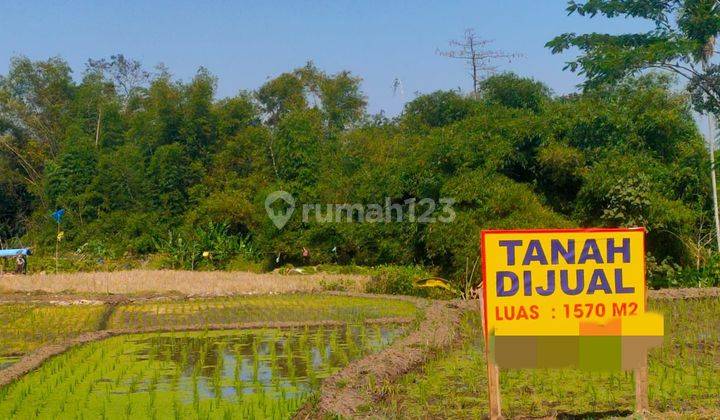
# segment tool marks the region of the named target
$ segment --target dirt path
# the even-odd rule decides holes
[[[191,296],[222,296],[226,295],[301,292],[315,292],[322,291],[322,283],[344,283],[350,292],[362,292],[370,276],[356,275],[316,274],[300,275],[285,275],[273,273],[259,274],[244,272],[208,272],[157,270],[134,270],[128,271],[61,274],[38,274],[26,276],[10,275],[0,276],[0,291],[11,292],[32,292],[41,291],[49,293],[61,293],[65,292],[119,294],[158,293],[175,292]]]
[[[650,299],[686,299],[693,298],[716,297],[720,297],[720,287],[715,287],[713,288],[686,288],[670,289],[650,290],[648,294]]]
[[[29,304],[36,303],[41,304],[64,305],[88,305],[111,304],[124,304],[138,301],[151,300],[186,299],[189,297],[182,294],[169,292],[161,293],[133,294],[135,295],[87,293],[80,294],[74,293],[50,293],[42,291],[24,292],[19,292],[16,291],[7,293],[0,293],[0,304]]]
[[[437,301],[430,304],[425,313],[425,318],[416,331],[393,344],[385,350],[352,363],[337,373],[324,380],[320,392],[320,400],[316,403],[309,403],[296,414],[295,419],[335,417],[357,417],[374,402],[382,398],[384,385],[389,384],[423,363],[437,350],[449,347],[458,339],[459,335],[457,330],[463,310],[473,304],[458,302]]]
[[[63,287],[58,285],[52,286],[35,284],[33,280],[23,281],[17,280],[21,276],[14,276],[13,284],[20,289],[0,292],[0,304],[7,303],[35,303],[66,304],[117,304],[133,302],[159,300],[178,300],[194,298],[244,295],[256,293],[242,291],[252,289],[251,284],[235,285],[226,289],[221,288],[212,290],[203,294],[185,293],[175,290],[177,285],[168,285],[158,291],[148,291],[127,293],[115,292],[108,293],[93,291],[98,288],[91,283],[76,285],[80,291],[52,291]],[[720,287],[714,288],[688,288],[649,290],[647,295],[651,299],[682,299],[712,297],[720,297]],[[353,291],[348,292],[325,292],[329,294],[363,297],[377,297],[377,295],[366,294]],[[298,276],[290,276],[271,274],[276,281],[282,282],[289,278],[294,281]],[[385,298],[398,298],[412,301],[417,303],[418,299],[386,295]],[[304,289],[292,290],[290,286],[284,293],[296,291],[303,293]],[[135,290],[142,288],[138,285],[126,287]],[[309,283],[322,281],[313,277]],[[227,281],[243,283],[242,279]],[[0,277],[0,283],[7,282],[5,278]],[[318,291],[311,288],[310,291]]]

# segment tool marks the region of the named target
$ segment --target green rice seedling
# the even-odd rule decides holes
[[[720,418],[720,356],[718,338],[720,331],[720,298],[703,298],[699,299],[650,301],[650,309],[664,313],[666,324],[664,347],[650,351],[648,359],[650,407],[653,414],[668,411],[691,418]],[[479,324],[480,314],[469,313],[463,320],[463,345],[456,350],[439,354],[421,370],[407,375],[387,393],[388,397],[371,414],[376,417],[445,418],[479,418],[487,416],[487,399],[484,345]],[[631,413],[634,407],[634,382],[632,372],[592,373],[572,369],[516,370],[502,370],[500,378],[503,401],[503,413],[507,416],[531,416],[568,415],[586,417]]]
[[[288,379],[293,386],[297,386],[296,369],[296,363],[292,345],[292,341],[290,338],[286,338],[283,342],[283,356],[287,370]]]
[[[64,306],[45,304],[0,304],[0,324],[4,327],[0,329],[0,356],[21,355],[31,351],[43,345],[57,342],[85,332],[97,329],[105,309],[104,305],[76,305]]]
[[[218,418],[227,416],[247,418],[289,417],[320,384],[311,378],[324,378],[341,367],[334,355],[314,368],[312,360],[306,353],[317,354],[331,348],[329,341],[333,333],[338,341],[337,347],[343,347],[345,327],[326,328],[327,334],[316,335],[316,329],[263,330],[149,334],[116,337],[77,347],[47,362],[36,371],[8,386],[0,388],[0,418],[72,418],[97,417],[115,419],[131,417]],[[375,345],[382,337],[370,337],[370,344]],[[227,386],[235,386],[235,392],[223,392]],[[393,328],[397,337],[402,329]],[[316,345],[316,337],[322,337],[322,341]],[[244,373],[243,366],[254,367],[249,369]],[[301,350],[302,340],[306,348]]]
[[[412,303],[390,299],[340,296],[291,294],[293,295],[259,295],[184,301],[175,301],[131,304],[118,307],[109,321],[109,328],[128,328],[199,324],[204,325],[212,323],[219,324],[264,321],[310,321],[333,320],[354,322],[383,317],[416,317],[419,312]]]

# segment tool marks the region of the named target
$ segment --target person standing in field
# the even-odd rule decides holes
[[[22,253],[18,253],[17,257],[16,258],[16,274],[27,274],[27,262],[26,258]]]
[[[308,249],[305,247],[302,248],[303,265],[307,266],[309,262],[310,253]]]

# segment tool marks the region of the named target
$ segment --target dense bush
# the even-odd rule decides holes
[[[435,299],[450,299],[460,297],[462,292],[459,287],[448,285],[447,288],[434,286],[421,286],[421,280],[431,279],[437,279],[434,275],[424,267],[418,266],[397,266],[383,265],[385,266],[376,267],[369,269],[370,277],[370,281],[366,284],[365,289],[366,293],[387,294],[395,294],[428,298]]]
[[[432,275],[421,267],[415,266],[407,266],[403,267],[397,266],[383,266],[375,269],[370,281],[366,284],[366,292],[370,293],[411,295],[427,297],[429,292],[427,289],[422,289],[415,286],[415,282],[420,279],[426,278]]]
[[[650,287],[658,289],[660,288],[683,287],[720,287],[720,255],[714,254],[702,267],[682,267],[667,260],[657,263],[652,255],[648,257],[648,282]]]
[[[252,263],[257,261],[258,257],[248,240],[240,236],[228,234],[228,226],[224,224],[215,224],[211,222],[204,226],[184,234],[169,233],[167,239],[158,241],[156,247],[159,252],[166,257],[165,262],[168,266],[167,268],[192,270],[212,268],[219,269],[225,268],[236,269],[251,267],[257,267]]]
[[[33,245],[40,256],[53,254],[57,227],[49,215],[58,208],[65,208],[63,254],[88,253],[88,259],[138,258],[157,253],[160,266],[191,269],[270,269],[285,265],[324,264],[362,266],[396,265],[429,267],[458,284],[477,255],[480,229],[509,228],[608,226],[647,226],[649,255],[669,269],[652,271],[654,285],[713,284],[716,273],[705,236],[711,233],[709,159],[684,97],[673,92],[671,79],[651,75],[565,97],[554,97],[542,83],[507,73],[484,80],[479,96],[468,97],[454,91],[417,96],[396,119],[367,115],[359,79],[344,71],[330,76],[310,64],[269,81],[258,90],[219,100],[213,98],[217,81],[203,68],[188,82],[174,81],[166,70],[149,79],[121,73],[129,67],[90,64],[79,81],[72,79],[70,68],[60,58],[37,62],[17,57],[0,83],[0,169],[0,173],[13,182],[0,181],[0,236]],[[303,204],[361,203],[399,206],[406,217],[402,223],[380,221],[361,223],[357,214],[339,223],[324,223],[313,214],[306,223],[302,220]],[[370,291],[414,294],[415,269],[384,269],[374,275]],[[292,193],[297,211],[281,230],[266,216],[265,197],[276,189]],[[407,217],[413,211],[436,219],[448,212],[439,200],[451,198],[454,222],[423,224]],[[137,84],[119,89],[120,80],[136,80]],[[431,199],[439,206],[430,209],[425,199]]]

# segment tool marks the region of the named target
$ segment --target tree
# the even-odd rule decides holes
[[[472,105],[472,99],[467,98],[454,91],[437,91],[432,93],[420,96],[405,105],[402,118],[410,128],[423,127],[441,127],[466,118],[470,112]]]
[[[213,222],[229,229],[211,229],[220,236],[247,235],[254,251],[274,261],[281,252],[281,262],[302,262],[302,245],[311,250],[313,261],[367,264],[431,264],[447,275],[463,276],[466,262],[477,256],[477,242],[467,240],[483,228],[630,225],[642,223],[648,226],[648,251],[657,259],[694,267],[708,259],[703,245],[711,215],[710,173],[703,169],[708,158],[685,95],[676,93],[671,75],[647,74],[561,98],[552,97],[540,83],[506,73],[485,78],[479,85],[479,98],[454,91],[430,93],[409,102],[400,118],[365,120],[365,100],[357,77],[346,72],[328,74],[309,64],[267,82],[260,90],[221,100],[214,99],[215,79],[203,68],[188,82],[179,81],[163,70],[126,105],[114,81],[98,72],[87,72],[78,83],[64,76],[62,61],[33,62],[19,61],[0,82],[0,235],[34,245],[40,255],[55,247],[57,230],[48,209],[67,208],[67,249],[106,248],[116,255],[155,252],[170,230],[191,251],[206,247],[195,227]],[[329,215],[326,208],[310,213],[306,224],[298,212],[280,232],[269,220],[264,205],[268,193],[280,189],[290,192],[299,203],[358,203],[400,206],[407,223],[383,223],[364,210],[367,223],[319,223]],[[456,222],[435,224],[413,223],[408,219],[412,201],[417,215],[446,216],[441,197],[455,198]],[[432,198],[437,205],[434,211],[421,199]],[[55,134],[46,137],[45,125]]]
[[[147,96],[143,98],[141,110],[134,114],[129,133],[129,138],[142,139],[142,146],[151,152],[157,147],[181,141],[181,132],[183,124],[183,113],[182,106],[184,99],[181,85],[172,81],[169,74],[165,74],[152,81]]]
[[[186,148],[182,144],[175,143],[158,147],[151,159],[148,168],[148,173],[157,208],[162,210],[166,213],[174,216],[180,214],[187,207],[187,190],[191,177],[190,165],[188,161]]]
[[[0,162],[0,241],[7,238],[22,234],[25,230],[24,223],[32,208],[31,196],[24,185],[19,182],[15,182],[12,172],[8,173],[2,161]]]
[[[482,81],[480,87],[483,99],[493,103],[497,103],[511,108],[524,109],[528,109],[537,113],[540,111],[544,103],[550,99],[551,92],[549,88],[542,83],[532,79],[519,77],[513,73],[505,73],[492,76]]]
[[[86,65],[86,76],[84,84],[95,79],[99,81],[101,85],[109,85],[112,94],[98,95],[96,110],[97,115],[95,127],[95,146],[99,146],[102,127],[102,122],[104,110],[108,105],[106,97],[117,97],[122,107],[126,108],[132,99],[138,96],[140,92],[144,90],[150,80],[150,73],[143,69],[142,65],[138,60],[127,59],[123,54],[111,55],[109,60],[104,58],[97,60],[89,59]]]
[[[493,63],[498,60],[506,60],[509,62],[513,59],[521,56],[515,53],[508,53],[498,50],[490,50],[486,48],[494,41],[481,39],[473,29],[466,29],[463,40],[453,40],[449,42],[451,50],[443,51],[438,50],[437,53],[442,56],[466,61],[470,67],[473,86],[473,93],[477,94],[479,90],[481,80],[486,76],[495,72],[498,67]]]
[[[256,98],[260,103],[269,125],[275,125],[283,115],[292,110],[306,108],[307,104],[302,80],[294,74],[284,73],[278,77],[267,82],[256,92]]]
[[[217,81],[206,69],[201,67],[192,81],[185,89],[184,123],[181,129],[180,134],[189,154],[192,159],[203,158],[209,153],[209,148],[214,144],[216,137],[216,124],[215,117],[212,111],[213,107],[213,97]]]
[[[327,121],[328,127],[339,130],[343,130],[352,124],[360,120],[364,113],[367,102],[360,89],[361,78],[354,77],[347,71],[343,71],[332,77],[324,77],[321,81],[319,87],[323,110]]]
[[[217,115],[218,135],[223,141],[235,135],[246,127],[260,125],[259,111],[249,92],[240,92],[237,96],[220,100],[215,106],[215,111]]]
[[[118,147],[118,149],[102,155],[98,162],[98,170],[91,189],[102,197],[102,202],[100,206],[103,211],[111,211],[131,209],[141,209],[151,207],[152,202],[147,198],[148,192],[146,165],[142,150],[135,143],[129,143]]]
[[[274,141],[274,157],[279,178],[286,181],[295,181],[306,185],[314,183],[319,176],[318,165],[322,157],[328,155],[323,150],[323,122],[321,113],[316,108],[305,111],[296,110],[287,114],[279,121]]]
[[[8,75],[0,78],[0,127],[5,126],[3,134],[9,133],[13,139],[1,143],[5,149],[22,161],[26,161],[28,165],[23,165],[28,177],[34,180],[42,168],[32,165],[31,159],[25,154],[27,142],[36,142],[49,156],[54,157],[61,151],[61,141],[64,137],[64,120],[67,115],[70,103],[73,97],[75,87],[71,75],[71,70],[67,63],[59,58],[52,58],[46,61],[34,62],[25,57],[16,57],[12,59]]]
[[[59,156],[57,160],[47,165],[45,171],[46,193],[51,207],[66,207],[75,199],[84,192],[91,183],[97,171],[97,156],[89,145],[89,141],[79,141],[70,145]]]
[[[123,98],[117,94],[115,86],[99,72],[86,72],[81,82],[77,87],[76,94],[71,108],[73,116],[77,118],[76,124],[81,126],[83,132],[94,137],[94,144],[96,148],[102,146],[113,147],[122,143],[124,123],[121,115],[124,109]]]
[[[98,73],[111,81],[118,92],[124,98],[128,98],[139,89],[145,87],[150,79],[150,73],[143,69],[142,64],[136,60],[128,59],[122,54],[118,54],[110,56],[110,59],[101,59],[97,60],[89,59],[86,65],[87,73]]]
[[[709,115],[713,114],[717,117],[720,106],[720,67],[710,62],[715,54],[715,40],[720,32],[720,3],[716,0],[589,0],[582,2],[571,0],[566,10],[571,14],[593,17],[599,14],[609,18],[623,17],[649,20],[655,27],[647,32],[615,35],[596,33],[583,34],[567,33],[558,36],[545,45],[556,54],[576,47],[581,53],[577,58],[567,63],[566,68],[584,75],[586,79],[585,86],[589,88],[619,81],[626,77],[648,69],[660,69],[672,72],[688,81],[688,89],[692,92],[693,105],[697,111],[708,113],[709,131],[708,140],[710,151],[713,204],[717,244],[720,250],[720,226],[715,169],[715,148],[714,123]]]

